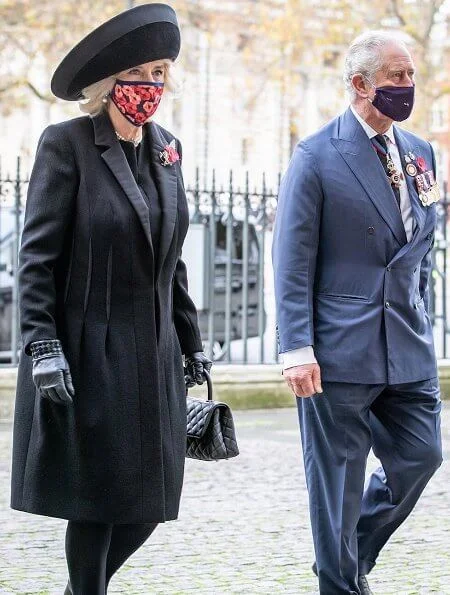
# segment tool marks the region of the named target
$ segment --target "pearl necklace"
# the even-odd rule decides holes
[[[122,141],[128,142],[132,142],[135,147],[137,147],[140,143],[142,139],[142,137],[138,139],[127,139],[122,136],[116,131],[115,131],[117,138]]]

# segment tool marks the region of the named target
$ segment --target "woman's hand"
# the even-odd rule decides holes
[[[74,395],[74,389],[68,363],[63,353],[60,342],[56,340],[34,342],[30,345],[33,360],[32,373],[33,380],[42,397],[47,398],[56,403],[63,404],[67,404],[72,403],[72,398]]]
[[[203,371],[205,370],[209,373],[213,362],[209,359],[206,356],[203,352],[195,352],[185,357],[185,379],[186,387],[190,388],[197,384],[201,385],[204,381]]]

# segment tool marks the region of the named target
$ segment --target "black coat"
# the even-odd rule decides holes
[[[186,441],[186,415],[182,354],[202,350],[195,308],[187,292],[186,269],[179,257],[190,219],[179,162],[163,167],[159,154],[174,137],[153,122],[144,126],[150,137],[153,165],[162,211],[158,262],[154,262],[148,210],[106,113],[93,118],[83,117],[48,127],[41,137],[29,187],[20,259],[20,315],[24,349],[19,366],[14,431],[12,481],[12,507],[23,511],[75,520],[114,523],[161,522],[177,518],[183,476]],[[29,346],[33,341],[60,338],[72,374],[75,390],[73,406],[58,405],[37,395],[32,379]]]

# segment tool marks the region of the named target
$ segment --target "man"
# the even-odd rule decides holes
[[[392,124],[407,119],[411,112],[414,98],[414,63],[405,45],[389,33],[370,32],[355,39],[346,58],[344,79],[352,101],[347,111],[298,145],[282,183],[274,235],[273,257],[280,351],[284,357],[284,376],[297,399],[316,559],[314,567],[322,595],[370,595],[367,577],[386,541],[410,513],[431,476],[441,463],[440,402],[432,330],[428,313],[428,282],[436,216],[434,203],[438,198],[433,150],[428,142]],[[382,464],[364,487],[365,467],[371,446]]]

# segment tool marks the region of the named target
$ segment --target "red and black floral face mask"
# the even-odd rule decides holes
[[[131,122],[134,126],[139,127],[143,125],[156,111],[160,103],[164,88],[164,83],[154,82],[127,81],[116,79],[116,82],[110,94],[111,99],[116,106],[126,119]]]

